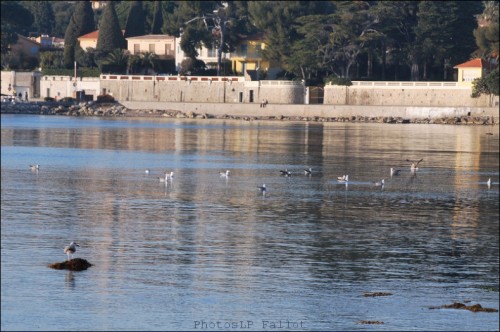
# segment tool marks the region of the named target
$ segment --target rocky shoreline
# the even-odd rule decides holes
[[[118,103],[96,103],[92,102],[72,103],[50,102],[34,102],[6,103],[1,102],[1,114],[36,114],[47,115],[80,116],[123,117],[147,117],[201,119],[227,119],[249,121],[263,120],[286,121],[336,122],[354,122],[377,123],[409,123],[432,124],[471,125],[498,125],[491,116],[468,116],[436,118],[412,118],[414,119],[387,116],[381,117],[352,116],[350,117],[321,117],[285,116],[281,115],[271,116],[256,116],[215,115],[206,113],[183,112],[175,110],[131,110]]]

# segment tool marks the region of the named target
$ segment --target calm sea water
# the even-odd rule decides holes
[[[428,307],[461,302],[499,309],[499,127],[420,125],[265,122],[237,122],[217,120],[118,119],[1,115],[1,330],[275,330],[498,330],[499,314],[446,309],[432,310]],[[67,259],[62,249],[73,240],[81,243],[75,256],[87,259],[95,266],[79,273],[49,269],[46,265]],[[416,175],[410,172],[406,159],[424,159]],[[174,179],[164,184],[157,179],[166,171],[175,171]],[[383,297],[364,297],[365,292],[388,292],[394,295]],[[348,173],[350,184],[339,184],[335,178]],[[403,170],[399,176],[389,177],[390,166]],[[279,169],[290,169],[292,177],[280,177]],[[269,189],[264,197],[257,188],[264,183]],[[384,325],[363,325],[360,321],[381,321]],[[29,164],[40,163],[40,171],[30,171]],[[228,179],[218,176],[225,169],[232,171]],[[303,169],[312,167],[313,176],[304,176]],[[373,185],[384,178],[384,187]],[[493,182],[490,188],[485,184],[489,177]]]

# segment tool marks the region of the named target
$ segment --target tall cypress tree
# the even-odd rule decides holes
[[[119,23],[115,9],[113,1],[110,1],[106,7],[105,7],[101,18],[99,32],[96,49],[100,54],[105,54],[110,52],[117,48],[126,49],[127,43],[123,36]]]
[[[76,4],[74,12],[66,30],[65,37],[64,62],[65,68],[72,68],[75,60],[75,47],[77,42],[77,38],[95,30],[94,14],[89,1],[80,1]]]
[[[124,38],[139,36],[145,35],[145,16],[144,11],[142,5],[142,1],[132,1],[130,7],[126,23]]]
[[[162,34],[163,18],[161,6],[161,2],[159,1],[155,1],[154,4],[154,8],[153,21],[151,29],[151,34]]]

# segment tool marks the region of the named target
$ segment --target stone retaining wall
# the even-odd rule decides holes
[[[206,119],[214,118],[223,119],[260,120],[314,121],[323,122],[368,122],[391,123],[426,123],[449,124],[478,124],[485,125],[498,124],[498,116],[491,116],[486,113],[481,114],[463,113],[451,113],[447,115],[427,114],[422,113],[419,117],[409,117],[404,108],[384,110],[386,112],[361,112],[355,109],[335,109],[336,107],[322,105],[315,107],[300,105],[287,105],[271,105],[255,108],[256,105],[180,103],[174,104],[158,103],[154,105],[150,102],[148,106],[158,106],[156,107],[140,107],[128,108],[135,105],[124,105],[117,103],[112,104],[82,103],[78,104],[51,102],[38,102],[34,103],[1,103],[1,114],[30,114],[80,116],[122,116],[193,118]]]

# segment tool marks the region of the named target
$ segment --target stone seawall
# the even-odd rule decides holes
[[[465,108],[461,109],[451,108],[386,107],[368,107],[320,105],[277,105],[269,104],[265,107],[255,104],[184,103],[132,102],[127,102],[110,104],[84,103],[77,104],[52,102],[31,102],[27,103],[1,103],[1,114],[31,114],[77,116],[103,116],[192,118],[205,119],[213,118],[220,119],[261,120],[310,121],[327,122],[367,122],[390,123],[418,123],[495,125],[499,123],[498,109],[477,109]]]
[[[500,120],[498,107],[425,107],[403,106],[364,106],[342,105],[302,105],[270,104],[263,108],[259,104],[209,103],[172,103],[150,102],[121,102],[126,108],[138,110],[173,110],[185,113],[206,113],[218,116],[259,117],[282,117],[337,118],[401,118],[408,122],[434,121],[445,118],[450,119],[464,117],[483,117],[490,118],[490,122],[498,124]]]

